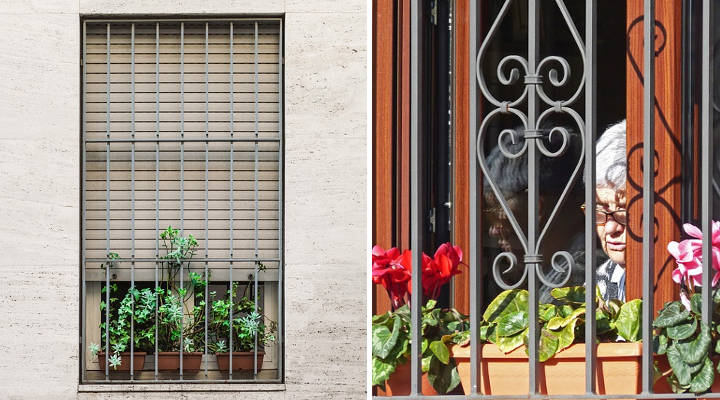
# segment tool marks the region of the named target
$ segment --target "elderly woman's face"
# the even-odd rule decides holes
[[[618,222],[617,214],[607,215],[602,215],[605,220],[604,224],[600,222],[600,218],[602,213],[598,212],[598,217],[597,232],[601,242],[602,248],[612,261],[625,267],[626,232],[625,221]],[[609,213],[614,211],[626,209],[626,197],[624,191],[619,191],[609,188],[597,188],[597,210]]]

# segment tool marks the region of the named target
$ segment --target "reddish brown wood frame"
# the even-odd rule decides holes
[[[373,242],[385,247],[393,245],[409,248],[409,140],[409,0],[373,0]],[[672,264],[666,250],[667,242],[680,238],[681,180],[681,91],[682,75],[681,28],[682,6],[680,1],[658,2],[656,13],[658,34],[656,66],[656,150],[658,154],[656,183],[658,203],[656,207],[657,230],[655,278],[655,308],[678,296],[677,289],[670,279]],[[627,5],[627,118],[628,134],[627,143],[629,168],[628,196],[630,216],[627,256],[628,273],[627,280],[628,299],[641,297],[642,268],[641,241],[641,226],[642,138],[642,0],[628,0]],[[455,144],[455,190],[453,228],[453,241],[463,249],[469,249],[469,194],[468,120],[469,54],[468,50],[469,28],[469,0],[456,0],[455,7]],[[469,312],[469,273],[464,273],[455,278],[454,305],[463,313]],[[389,309],[388,297],[382,288],[376,289],[373,294],[375,312],[383,312]],[[387,190],[392,187],[393,195]]]

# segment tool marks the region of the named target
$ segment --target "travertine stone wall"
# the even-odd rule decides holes
[[[356,399],[365,398],[366,288],[365,244],[366,238],[366,6],[363,0],[344,2],[329,0],[155,0],[3,0],[0,9],[0,211],[0,242],[3,248],[0,272],[0,399],[152,399],[159,398]],[[286,385],[247,387],[244,392],[200,392],[199,388],[177,385],[148,388],[168,391],[114,392],[101,385],[79,386],[79,355],[80,163],[80,15],[102,14],[244,15],[261,13],[285,15],[285,295]],[[193,391],[167,394],[185,388]]]

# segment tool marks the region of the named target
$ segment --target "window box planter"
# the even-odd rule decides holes
[[[601,394],[622,394],[641,393],[641,367],[642,343],[619,343],[599,343],[597,348],[596,381],[596,393]],[[505,355],[495,344],[483,344],[480,362],[480,390],[482,394],[527,396],[528,392],[527,383],[529,379],[528,359],[523,346]],[[539,364],[539,393],[551,395],[577,395],[585,393],[585,344],[577,343],[556,354],[553,358]],[[470,347],[455,346],[452,350],[465,393],[470,393]]]
[[[233,371],[240,370],[254,370],[254,352],[250,351],[251,352],[233,352],[232,355],[233,363],[232,367]],[[218,369],[222,371],[229,371],[229,353],[216,353]],[[264,351],[257,351],[257,368],[260,372],[262,365],[265,353]]]
[[[386,382],[385,387],[384,395],[389,396],[405,396],[410,394],[411,366],[409,360],[408,362],[398,365],[395,371]],[[434,390],[429,381],[427,373],[422,373],[422,395],[438,395],[438,392]]]
[[[121,361],[120,365],[115,368],[109,366],[110,371],[130,371],[130,352],[120,352]],[[144,365],[145,361],[146,352],[134,352],[133,357],[133,367],[134,371],[139,371],[143,370]],[[98,352],[98,360],[100,369],[104,371],[106,359],[106,356],[104,352]]]
[[[158,371],[178,371],[180,368],[180,352],[158,352]],[[199,371],[200,369],[203,352],[183,352],[183,371]]]

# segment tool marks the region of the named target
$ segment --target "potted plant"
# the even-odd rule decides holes
[[[156,301],[155,293],[150,289],[139,289],[131,287],[119,302],[117,296],[120,291],[117,284],[110,284],[110,303],[109,320],[101,322],[100,326],[101,332],[105,332],[106,324],[108,336],[101,334],[101,344],[91,343],[90,348],[93,355],[97,357],[101,367],[105,365],[108,352],[107,364],[114,370],[123,371],[130,371],[130,357],[129,346],[134,346],[132,363],[134,371],[139,371],[143,369],[146,354],[154,345],[155,337],[154,320]],[[103,313],[107,306],[104,301],[100,301],[100,309]],[[133,342],[131,344],[131,328],[134,324]],[[102,287],[102,293],[106,293],[107,287]]]
[[[374,283],[382,285],[387,291],[391,301],[392,310],[384,314],[372,317],[372,383],[385,389],[388,395],[409,395],[410,372],[408,358],[410,354],[410,311],[409,306],[410,294],[411,261],[412,255],[410,251],[400,252],[396,247],[386,251],[376,245],[373,249],[373,263],[372,278]],[[422,277],[424,298],[428,299],[422,310],[422,317],[421,329],[423,340],[421,344],[422,348],[423,393],[428,395],[449,393],[457,389],[460,382],[457,366],[451,355],[449,346],[463,339],[461,332],[468,331],[467,317],[452,309],[442,309],[437,307],[436,299],[441,289],[452,277],[460,272],[459,267],[462,261],[462,251],[448,242],[439,247],[432,259],[423,253]]]
[[[254,301],[250,299],[248,294],[253,292],[254,281],[249,281],[246,285],[242,296],[238,296],[239,282],[233,282],[232,288],[227,291],[225,298],[218,299],[215,291],[210,292],[210,303],[208,325],[208,348],[216,357],[219,370],[228,371],[230,367],[230,353],[232,350],[232,370],[255,370],[255,356],[257,352],[257,371],[261,370],[265,353],[264,347],[275,341],[276,326],[274,322],[267,319]],[[232,332],[230,328],[230,314],[232,310]],[[198,320],[204,323],[204,316],[198,316]],[[263,270],[264,266],[259,264],[259,271]],[[229,339],[232,333],[232,341]],[[197,295],[202,297],[202,293]]]
[[[194,293],[203,291],[205,282],[201,278],[200,274],[189,271],[190,264],[198,246],[197,240],[191,234],[185,237],[180,235],[178,230],[170,226],[159,234],[166,254],[160,257],[163,261],[160,267],[163,278],[162,287],[156,288],[158,307],[158,370],[165,371],[176,371],[180,369],[180,352],[182,344],[183,371],[199,371],[202,359],[202,352],[196,351],[196,334],[199,324],[197,308],[203,306],[194,306],[192,312],[187,305]],[[181,278],[180,273],[183,269],[188,271],[182,276],[184,284],[182,288],[177,284]]]
[[[540,304],[537,325],[539,333],[538,350],[540,392],[559,396],[585,393],[585,348],[584,344],[585,302],[585,287],[579,286],[553,289],[550,293],[555,300],[552,304]],[[503,291],[488,305],[479,328],[480,340],[485,343],[482,347],[480,361],[480,384],[482,394],[507,395],[527,395],[527,386],[516,383],[529,381],[526,347],[530,322],[528,318],[528,291],[520,289]],[[640,378],[641,346],[638,342],[641,337],[641,317],[642,301],[638,299],[623,303],[617,300],[604,302],[597,296],[599,305],[596,311],[597,355],[598,376],[596,389],[599,394],[614,394],[635,393],[639,390]],[[465,388],[469,388],[470,374],[470,354],[466,339],[453,348],[453,355],[459,365],[460,376]]]
[[[720,316],[720,292],[717,287],[720,276],[720,222],[712,221],[713,276],[710,289],[712,301],[711,307],[712,321],[710,326],[703,322],[701,317],[702,297],[695,289],[701,285],[702,267],[702,231],[694,225],[684,224],[684,230],[691,238],[679,242],[671,241],[666,248],[675,260],[677,267],[672,273],[672,279],[680,285],[680,300],[666,303],[654,321],[654,347],[656,356],[656,371],[667,388],[677,393],[704,393],[712,387],[714,393],[720,391],[720,382],[716,383],[715,371],[720,369],[718,358],[720,351],[720,326],[717,321]]]

